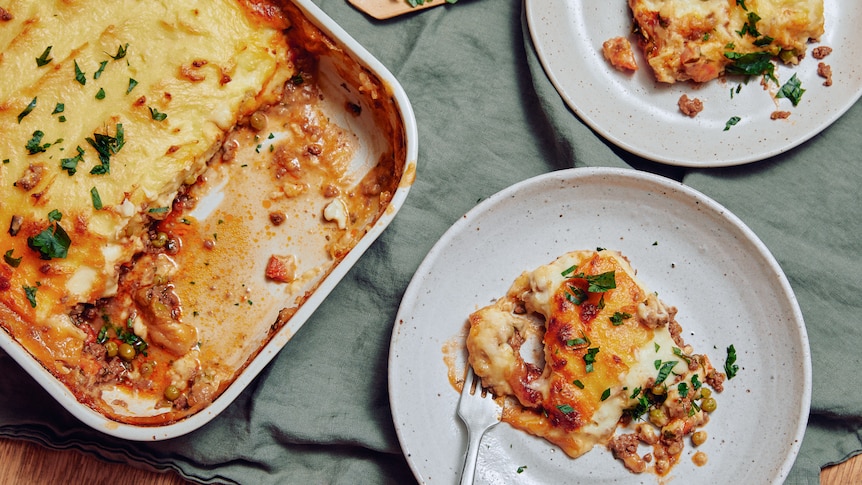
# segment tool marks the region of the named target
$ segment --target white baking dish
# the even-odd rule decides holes
[[[0,346],[27,372],[70,412],[84,423],[106,434],[130,440],[162,440],[186,434],[206,424],[228,406],[288,342],[337,284],[393,219],[404,202],[415,176],[417,152],[417,128],[411,106],[401,86],[388,70],[309,0],[292,0],[294,4],[323,35],[315,49],[320,51],[318,83],[325,96],[324,111],[335,123],[351,132],[358,140],[358,147],[351,161],[349,171],[357,179],[377,165],[387,152],[395,153],[400,159],[394,162],[399,182],[389,202],[370,218],[364,234],[347,254],[328,263],[323,247],[325,235],[314,235],[308,224],[325,223],[319,217],[297,222],[296,235],[290,238],[291,251],[300,251],[306,264],[323,265],[320,276],[289,290],[264,278],[262,269],[269,255],[283,253],[287,243],[270,229],[250,219],[243,227],[254,233],[255,245],[237,257],[236,272],[227,276],[255,289],[255,305],[248,297],[248,307],[242,309],[242,322],[233,321],[234,326],[241,325],[245,332],[235,340],[244,344],[232,355],[222,357],[238,370],[234,377],[209,406],[185,418],[162,425],[137,425],[110,418],[83,403],[7,333],[0,331]],[[232,200],[227,188],[215,182],[191,214],[205,227],[221,224],[220,215],[233,209],[224,204],[236,204],[236,192],[245,193],[251,199],[240,203],[258,203],[259,190],[234,191]],[[133,416],[146,406],[125,395],[126,405],[116,411]],[[373,97],[360,86],[371,78],[381,89]],[[241,314],[226,311],[215,316],[227,321]],[[375,116],[358,116],[349,109],[359,106],[364,113],[375,112]],[[222,320],[211,326],[210,332],[219,332]],[[297,292],[308,297],[296,306]],[[291,312],[281,313],[284,308],[292,308]]]

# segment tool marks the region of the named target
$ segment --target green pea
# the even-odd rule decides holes
[[[717,402],[714,398],[710,397],[703,399],[701,405],[701,409],[706,412],[711,413],[715,411],[717,407]]]
[[[105,346],[106,356],[109,358],[115,357],[118,353],[118,345],[113,341],[110,341],[106,342],[104,346]]]
[[[134,359],[136,352],[133,346],[127,343],[123,343],[119,345],[118,354],[120,358],[128,362]]]
[[[706,441],[707,437],[707,433],[704,431],[698,431],[693,433],[691,437],[692,442],[694,446],[700,446]]]
[[[710,389],[703,387],[705,388],[701,388],[700,393],[701,397],[704,398],[710,398],[712,393]]]
[[[668,418],[665,412],[660,408],[652,408],[649,413],[649,421],[658,426],[663,426],[667,424]]]
[[[169,385],[164,392],[164,396],[166,400],[173,401],[180,396],[180,392],[177,387],[173,385]]]
[[[257,111],[251,115],[250,120],[250,124],[252,128],[256,131],[261,131],[266,127],[267,123],[267,119],[265,115],[259,111]]]
[[[168,237],[166,233],[162,232],[158,232],[155,238],[151,240],[151,245],[158,248],[164,248],[168,241]]]

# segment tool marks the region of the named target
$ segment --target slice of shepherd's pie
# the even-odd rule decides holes
[[[788,64],[797,64],[805,54],[808,42],[818,40],[824,32],[824,0],[628,0],[634,18],[636,34],[646,59],[652,69],[657,81],[667,83],[690,80],[704,82],[714,79],[725,73],[749,75],[764,75],[775,57]]]
[[[534,270],[525,272],[516,279],[504,298],[471,314],[467,346],[470,362],[483,384],[505,400],[503,420],[517,428],[549,440],[573,458],[590,451],[595,445],[607,445],[631,471],[646,472],[648,460],[653,459],[652,471],[664,476],[682,454],[683,439],[707,423],[709,413],[716,407],[706,383],[721,391],[724,376],[714,369],[706,355],[697,354],[680,338],[681,328],[675,318],[677,309],[663,303],[639,281],[628,260],[617,251],[574,251]],[[638,454],[638,444],[653,446],[650,459]],[[631,434],[614,435],[619,425],[634,425]],[[536,359],[525,358],[531,349],[540,351]]]

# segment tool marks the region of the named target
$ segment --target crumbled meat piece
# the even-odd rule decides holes
[[[608,446],[614,457],[623,461],[626,468],[635,473],[643,473],[646,469],[646,464],[642,458],[638,455],[638,448],[639,438],[634,434],[622,434],[611,439]]]
[[[694,117],[703,110],[703,104],[701,100],[697,98],[689,98],[687,94],[683,94],[678,101],[678,106],[681,112],[687,116]]]
[[[833,48],[826,46],[820,46],[812,49],[812,56],[816,59],[822,59],[831,54]]]
[[[5,9],[1,7],[0,8],[0,21],[9,21],[13,19],[14,18],[12,14]]]
[[[782,119],[786,119],[792,114],[788,111],[775,111],[771,113],[770,118],[773,120]]]
[[[296,259],[293,255],[285,256],[271,255],[267,264],[265,271],[265,276],[270,279],[278,282],[289,283],[296,279]]]
[[[187,409],[189,406],[188,398],[184,395],[182,394],[172,402],[175,409]]]
[[[726,378],[725,374],[713,370],[712,372],[708,373],[705,379],[705,382],[712,387],[715,391],[719,392],[723,392],[723,384]]]
[[[279,226],[285,222],[286,218],[285,213],[278,211],[272,211],[269,215],[270,222],[275,226]]]
[[[30,191],[40,182],[44,171],[44,166],[40,164],[30,164],[19,180],[14,183],[15,186],[24,190],[25,191]]]
[[[826,79],[823,83],[824,86],[832,86],[832,75],[831,66],[825,63],[822,62],[818,63],[817,74]]]
[[[636,71],[638,68],[630,42],[625,37],[615,37],[604,42],[602,48],[603,55],[611,64],[616,69],[623,72]]]
[[[96,383],[116,383],[126,379],[128,371],[119,358],[113,358],[108,361],[106,365],[101,368],[96,378]]]
[[[338,187],[332,184],[326,184],[323,188],[322,192],[323,192],[324,197],[328,198],[332,198],[336,197],[340,195],[340,191]]]

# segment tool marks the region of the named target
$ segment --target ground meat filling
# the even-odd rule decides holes
[[[702,101],[697,98],[689,98],[685,93],[678,99],[678,106],[681,112],[685,115],[693,118],[702,111],[704,107]]]

